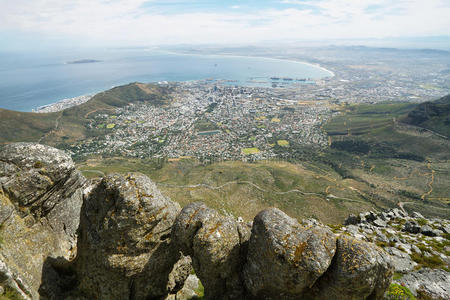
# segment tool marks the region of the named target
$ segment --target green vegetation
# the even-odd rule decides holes
[[[242,151],[242,153],[248,155],[252,154],[256,154],[260,152],[261,151],[257,148],[243,148]]]
[[[416,300],[416,299],[412,293],[407,287],[394,283],[392,283],[389,287],[389,288],[385,296],[386,299],[393,300]]]
[[[423,218],[419,218],[417,221],[417,223],[421,226],[423,226],[429,223],[428,222],[427,220]]]
[[[0,295],[0,300],[23,300],[23,297],[14,289],[8,286],[6,286],[4,287],[5,291],[3,295]]]
[[[289,147],[289,141],[285,140],[278,140],[277,143],[279,146],[284,147]]]
[[[200,280],[199,279],[199,284],[198,288],[194,291],[196,293],[197,297],[195,297],[195,299],[199,299],[200,300],[204,299],[204,287]]]
[[[411,255],[411,259],[417,263],[422,267],[432,268],[433,269],[437,268],[441,268],[445,266],[445,264],[439,256],[435,255],[427,256],[413,252]]]
[[[10,111],[11,110],[0,109],[0,143],[9,142],[15,142],[24,141],[37,142],[40,138],[54,129],[56,120],[62,113],[46,113],[40,114],[24,112]]]
[[[201,120],[197,120],[195,124],[195,129],[199,131],[210,131],[219,129],[216,124],[206,119],[199,119]]]
[[[435,101],[431,102],[425,102],[418,105],[410,112],[409,111],[408,115],[401,120],[406,123],[428,129],[439,133],[448,137],[450,137],[450,94]]]
[[[444,217],[450,213],[448,206],[449,201],[450,187],[446,183],[450,175],[449,171],[449,140],[403,125],[399,120],[405,117],[417,105],[408,103],[383,103],[374,105],[349,105],[342,108],[343,113],[331,119],[324,127],[330,138],[331,148],[320,156],[321,161],[328,164],[344,178],[352,179],[363,182],[372,187],[379,187],[375,193],[378,198],[377,202],[390,207],[389,201],[394,200],[392,193],[397,195],[397,201],[409,202],[405,209],[419,211],[427,215],[432,215]]]
[[[127,85],[116,87],[107,91],[99,93],[87,102],[77,106],[69,108],[61,112],[51,113],[35,113],[19,112],[0,109],[0,143],[10,142],[25,141],[36,142],[40,140],[43,143],[55,146],[62,144],[66,145],[78,140],[81,140],[87,136],[100,135],[104,133],[97,132],[98,128],[91,129],[87,126],[92,118],[99,113],[111,112],[118,108],[134,102],[148,102],[159,106],[168,104],[172,99],[168,96],[170,88],[150,84],[132,83]]]
[[[83,162],[79,162],[78,166],[85,176],[94,177],[115,172],[123,173],[139,171],[147,175],[155,182],[165,195],[178,202],[183,206],[189,203],[197,201],[203,201],[209,206],[220,211],[243,217],[246,220],[252,220],[257,213],[263,209],[272,206],[280,208],[292,216],[300,219],[304,218],[315,217],[327,223],[340,223],[347,217],[348,213],[357,213],[371,209],[372,204],[360,196],[359,191],[364,188],[363,184],[350,180],[343,180],[331,169],[324,166],[319,169],[314,165],[272,161],[260,161],[252,163],[233,161],[209,164],[203,164],[193,159],[184,159],[168,162],[164,160],[147,160],[120,158],[92,158]],[[330,192],[338,198],[326,198]]]

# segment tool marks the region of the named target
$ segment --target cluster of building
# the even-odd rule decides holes
[[[228,85],[219,85],[205,81],[196,82],[171,83],[174,91],[170,105],[157,106],[150,102],[133,104],[117,109],[114,114],[98,114],[90,126],[92,130],[99,130],[103,133],[70,148],[75,154],[84,156],[93,154],[112,155],[123,155],[142,158],[149,157],[166,157],[170,158],[195,157],[202,160],[257,159],[274,158],[283,153],[289,153],[292,148],[300,146],[327,147],[327,137],[320,126],[332,115],[328,101],[305,101],[297,94],[285,89],[279,89],[252,87],[240,87]]]

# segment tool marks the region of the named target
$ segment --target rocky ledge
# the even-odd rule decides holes
[[[408,273],[400,278],[395,274],[400,287],[408,286],[413,294],[448,299],[448,274],[445,270],[416,269],[428,261],[427,257],[439,256],[443,264],[448,264],[446,237],[449,223],[441,220],[428,220],[417,215],[409,216],[400,209],[378,214],[372,213],[349,217],[345,226],[326,226],[312,219],[299,222],[276,208],[270,208],[260,212],[249,225],[229,216],[224,216],[201,203],[192,203],[183,208],[162,195],[150,179],[139,173],[109,175],[97,181],[87,181],[75,168],[71,159],[61,151],[42,145],[19,143],[0,147],[0,285],[23,299],[194,299],[199,295],[194,291],[204,286],[204,299],[382,299],[388,296],[394,271]],[[423,261],[415,262],[415,253],[420,254]],[[410,239],[418,242],[412,245]]]
[[[350,215],[346,220],[343,226],[333,226],[334,232],[349,235],[362,240],[373,242],[390,254],[395,272],[394,283],[407,287],[415,297],[420,296],[432,299],[450,299],[450,221],[436,218],[428,219],[418,212],[414,212],[409,215],[405,210],[395,208],[390,210],[381,212],[367,212],[357,215]]]

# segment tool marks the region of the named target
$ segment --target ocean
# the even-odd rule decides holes
[[[229,80],[225,84],[268,87],[273,86],[271,78],[276,77],[281,84],[287,84],[298,81],[294,79],[318,79],[332,75],[332,73],[320,67],[305,63],[293,61],[267,58],[212,55],[190,55],[144,50],[120,50],[112,50],[38,54],[34,53],[0,53],[0,108],[22,111],[31,111],[38,107],[56,102],[62,99],[70,98],[88,94],[93,94],[120,85],[135,82],[185,81],[211,79],[218,80]],[[93,59],[99,62],[71,64],[66,62],[76,61],[84,59]],[[293,79],[292,81],[283,80],[283,78]]]

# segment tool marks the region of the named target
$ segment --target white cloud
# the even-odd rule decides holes
[[[450,35],[450,2],[446,0],[322,0],[316,1],[282,0],[286,8],[256,9],[252,11],[237,9],[232,11],[190,12],[168,12],[150,8],[142,9],[142,5],[150,2],[143,0],[78,0],[74,1],[40,0],[0,0],[0,31],[13,31],[32,32],[43,35],[63,35],[80,39],[93,40],[99,43],[145,45],[151,44],[216,42],[221,43],[244,42],[254,42],[270,40],[358,38],[429,35]]]

